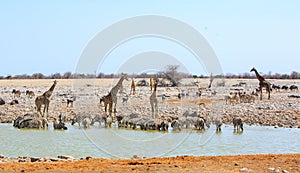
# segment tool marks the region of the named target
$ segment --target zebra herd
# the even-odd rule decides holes
[[[169,116],[162,116],[158,118],[152,118],[148,116],[135,113],[132,113],[128,115],[116,115],[116,119],[115,123],[110,116],[94,115],[96,116],[76,114],[71,120],[71,126],[76,124],[81,127],[85,128],[89,128],[91,126],[96,125],[97,122],[99,126],[110,127],[114,124],[119,128],[126,128],[136,130],[134,129],[147,130],[168,131],[169,127],[174,131],[180,131],[184,128],[189,129],[196,129],[202,131],[210,127],[211,124],[215,124],[217,132],[221,131],[222,121],[219,119],[212,120],[203,116],[199,115],[195,112],[185,115],[181,118]],[[239,131],[243,131],[243,123],[242,119],[238,117],[234,117],[232,121],[234,128]]]

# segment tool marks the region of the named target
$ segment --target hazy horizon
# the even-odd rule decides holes
[[[55,72],[47,74],[38,72],[30,74],[22,73],[24,74],[12,74],[4,75],[0,76],[5,78],[6,77],[10,76],[13,77],[19,77],[23,75],[32,76],[36,74],[41,74],[45,76],[46,77],[50,77],[59,74],[62,76],[66,73],[71,73],[71,75],[82,75],[82,73],[74,73],[70,71],[65,71],[67,72]],[[152,71],[143,72],[137,73],[124,73],[126,74],[135,76],[134,75],[138,76],[144,74],[149,75],[158,74],[163,72],[165,71],[154,71],[154,70]],[[296,71],[293,71],[289,73],[284,73],[272,72],[270,71],[265,73],[263,72],[259,72],[260,74],[264,76],[265,75],[275,76],[276,74],[281,75],[290,75],[294,72],[300,74],[300,72]],[[227,77],[234,76],[243,76],[248,74],[252,77],[255,77],[255,74],[252,72],[247,72],[235,74],[230,72],[228,73],[224,73],[224,76],[229,76]],[[124,72],[119,71],[121,72],[113,73],[108,73],[98,72],[95,74],[85,74],[83,75],[91,76],[96,75],[96,77],[101,74],[106,75],[122,75],[120,74]],[[207,77],[211,76],[208,74],[195,74],[189,73],[184,70],[184,71],[179,70],[178,72],[181,73],[188,75],[192,75],[190,76],[197,75],[198,77],[202,76]]]
[[[264,74],[272,73],[289,74],[294,71],[299,72],[300,52],[299,46],[300,34],[300,13],[298,9],[300,2],[294,0],[284,2],[277,0],[255,1],[198,1],[194,0],[183,2],[175,0],[143,2],[135,0],[113,2],[101,1],[42,1],[28,0],[30,1],[1,1],[0,12],[1,23],[0,34],[1,38],[0,43],[1,52],[0,76],[41,73],[47,75],[56,73],[75,72],[79,60],[85,48],[96,35],[111,25],[123,20],[137,16],[150,15],[166,16],[184,22],[199,32],[207,41],[214,51],[220,63],[224,74],[237,74],[248,73],[252,67],[256,67],[258,71]],[[149,37],[145,37],[128,40],[112,50],[98,67],[97,74],[101,72],[107,74],[116,73],[124,69],[131,73],[136,70],[136,73],[161,70],[163,66],[175,60],[190,74],[207,75],[204,66],[199,62],[195,61],[195,55],[191,54],[186,47],[166,39]],[[137,61],[141,58],[156,60],[152,63],[147,62],[144,70],[143,61]],[[98,45],[100,49],[106,45]],[[124,32],[120,27],[120,32]],[[158,56],[153,59],[153,55]]]

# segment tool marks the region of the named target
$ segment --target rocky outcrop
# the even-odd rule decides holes
[[[61,156],[53,157],[34,157],[20,156],[17,158],[8,158],[2,155],[1,154],[0,161],[1,162],[50,162],[67,161],[77,161],[77,159],[71,156],[59,155]]]

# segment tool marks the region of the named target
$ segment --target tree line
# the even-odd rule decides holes
[[[1,81],[2,80],[7,79],[68,79],[89,78],[119,78],[120,74],[109,74],[99,73],[98,75],[90,74],[74,74],[70,72],[67,72],[62,74],[58,73],[53,74],[49,75],[45,75],[41,73],[35,73],[31,75],[24,74],[20,75],[14,75],[0,76]],[[262,76],[267,79],[300,79],[300,73],[294,71],[290,74],[282,74],[278,73],[272,74],[263,74]],[[222,77],[230,79],[230,78],[249,79],[256,78],[254,74],[249,73],[237,74],[233,74],[229,73],[222,76],[216,76],[218,77]],[[152,74],[143,73],[139,74],[129,74],[128,77],[139,78],[148,78],[154,75]],[[184,73],[179,76],[183,76],[189,78],[209,78],[209,76],[207,75],[200,75],[184,74]],[[160,73],[156,74],[159,78],[164,76],[164,73]]]
[[[102,73],[94,74],[78,74],[70,72],[66,72],[62,74],[60,73],[56,73],[49,75],[45,75],[41,73],[35,73],[31,75],[24,74],[20,75],[14,75],[0,76],[0,80],[11,79],[76,79],[81,78],[79,79],[86,78],[119,78],[121,74],[107,74],[100,72]],[[178,81],[183,78],[209,78],[211,74],[209,75],[196,75],[183,73],[178,71],[178,66],[174,65],[168,65],[165,70],[156,74],[141,73],[139,74],[128,74],[129,79],[130,78],[148,78],[152,76],[153,77],[154,75],[159,78],[166,78],[171,81]],[[284,74],[276,73],[272,74],[271,72],[268,72],[268,74],[262,74],[263,77],[267,79],[300,79],[300,73],[295,71],[293,71],[289,74]],[[234,78],[247,79],[256,78],[254,74],[253,73],[249,73],[235,74],[228,73],[223,76],[213,76],[215,77]]]

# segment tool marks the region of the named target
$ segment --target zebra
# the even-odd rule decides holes
[[[91,123],[91,118],[92,120],[91,116],[87,115],[82,115],[76,114],[73,118],[71,124],[71,125],[75,125],[73,124],[78,123],[80,127],[80,124],[82,124],[84,128],[88,128],[89,127]]]

